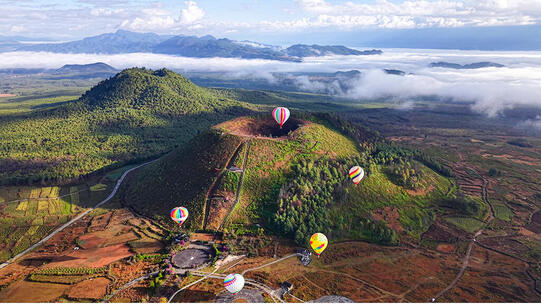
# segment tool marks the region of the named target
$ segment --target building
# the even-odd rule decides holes
[[[232,172],[238,173],[236,172],[240,172],[244,171],[242,169],[235,166],[231,166],[228,170]]]
[[[299,257],[301,262],[304,266],[308,266],[311,262],[311,257],[310,259],[311,254],[312,253],[308,250],[304,248],[297,248],[297,254],[299,254]]]
[[[281,286],[281,288],[285,290],[287,292],[291,291],[293,289],[293,285],[290,282],[284,281]]]

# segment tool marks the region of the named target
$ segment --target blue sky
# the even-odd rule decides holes
[[[35,37],[44,37],[60,40],[71,40],[121,29],[142,32],[153,32],[167,34],[210,34],[220,37],[256,40],[278,35],[298,37],[320,33],[342,34],[352,32],[382,30],[411,30],[433,28],[463,28],[540,25],[541,16],[541,0],[535,0],[388,0],[351,1],[335,0],[188,0],[137,1],[119,0],[0,0],[2,15],[0,22],[0,35],[9,36],[17,35]]]

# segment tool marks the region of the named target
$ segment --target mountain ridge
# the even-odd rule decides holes
[[[302,57],[315,56],[340,55],[369,55],[382,54],[381,50],[372,50],[360,51],[340,45],[311,45],[297,44],[286,48],[258,43],[253,41],[237,41],[224,38],[216,38],[210,35],[201,36],[171,35],[160,35],[153,33],[141,33],[122,30],[118,30],[113,33],[106,33],[73,41],[61,43],[49,43],[17,46],[16,51],[42,51],[60,53],[100,53],[107,54],[140,53],[140,52],[172,55],[201,58],[216,57],[254,59],[262,59],[297,62],[302,61]]]
[[[505,66],[503,65],[498,63],[490,62],[478,62],[467,64],[461,65],[461,64],[446,62],[433,62],[431,63],[430,63],[429,67],[441,67],[445,68],[462,69],[477,69],[482,68],[493,67],[500,68]]]

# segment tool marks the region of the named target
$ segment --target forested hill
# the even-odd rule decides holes
[[[215,124],[238,116],[251,113],[250,105],[227,97],[218,91],[206,89],[197,86],[178,74],[165,69],[155,71],[141,68],[133,68],[125,70],[93,87],[79,99],[53,109],[36,111],[31,113],[4,117],[0,120],[0,184],[53,184],[73,182],[85,175],[156,157],[188,142],[193,136]]]
[[[180,115],[218,111],[235,105],[242,107],[242,103],[232,100],[227,100],[217,92],[200,87],[194,84],[188,79],[176,73],[166,69],[162,69],[154,71],[142,68],[133,68],[124,70],[113,77],[101,82],[83,95],[80,100],[93,108],[124,108],[143,109],[158,113],[169,115]]]

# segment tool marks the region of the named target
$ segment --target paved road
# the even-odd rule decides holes
[[[186,289],[200,282],[213,275],[219,268],[216,268],[214,271],[205,275],[200,279],[194,282],[183,287],[178,290],[168,299],[168,303],[170,303],[178,293],[185,289]]]
[[[55,235],[63,230],[89,213],[107,202],[112,199],[117,192],[125,177],[131,172],[143,166],[147,165],[156,161],[157,159],[142,164],[132,168],[123,173],[123,174],[119,179],[110,195],[92,208],[80,214],[71,220],[55,230],[50,234],[35,244],[31,246],[22,252],[0,265],[0,269],[4,268],[29,252],[35,249],[40,246],[46,242]]]
[[[268,294],[269,294],[274,301],[278,301],[284,303],[284,301],[280,299],[280,298],[276,296],[274,290],[270,287],[266,285],[250,279],[245,279],[245,284],[248,285],[253,286],[260,289]],[[204,279],[208,278],[221,279],[221,280],[225,279],[226,275],[224,274],[216,274],[212,273],[210,274],[202,272],[195,271],[191,273],[194,275],[200,276],[204,276],[205,277],[200,280],[198,280],[198,282]],[[192,283],[190,286],[193,285]]]
[[[296,256],[302,256],[302,254],[296,253],[281,258],[275,261],[268,263],[264,265],[248,269],[247,269],[242,272],[242,276],[243,275],[248,272],[260,269],[282,261],[289,258]]]
[[[199,276],[203,276],[202,278],[186,286],[185,286],[178,290],[170,297],[169,302],[171,302],[176,295],[181,291],[202,281],[208,278],[223,279],[227,276],[223,274],[215,274],[218,268],[211,273],[207,273],[196,271],[192,271],[191,274]],[[274,295],[274,290],[268,286],[267,286],[256,281],[250,279],[246,279],[245,281],[247,285],[250,285],[258,288],[262,290],[268,294],[276,301],[284,302],[284,301]],[[250,271],[251,271],[263,268],[282,261],[289,258],[296,256],[300,256],[300,254],[292,254],[281,258],[275,261],[273,261],[264,265],[248,269],[242,272],[242,275]]]
[[[155,272],[150,273],[135,279],[127,283],[120,288],[111,293],[110,295],[106,296],[102,303],[105,303],[119,292],[125,289],[130,287],[138,282],[149,278],[159,273],[159,271],[155,271]]]

